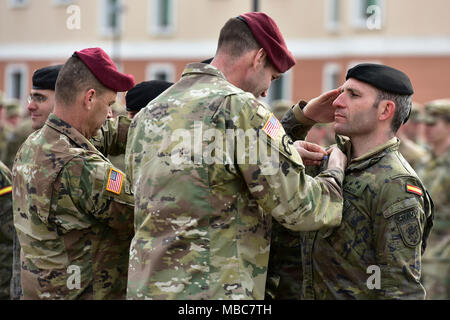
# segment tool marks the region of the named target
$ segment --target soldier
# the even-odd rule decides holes
[[[345,171],[344,188],[344,206],[341,226],[317,232],[302,232],[300,236],[300,247],[293,247],[290,253],[291,257],[298,257],[301,251],[302,274],[297,276],[301,284],[300,299],[424,299],[425,291],[421,281],[421,259],[432,224],[432,201],[420,179],[398,151],[399,141],[395,136],[396,131],[408,118],[413,90],[409,78],[402,72],[387,66],[375,64],[360,64],[349,70],[341,93],[332,104],[335,108],[334,127],[336,133],[350,138],[340,137],[339,142],[351,160]],[[333,120],[320,115],[319,111],[312,120]]]
[[[13,195],[14,221],[21,245],[22,286],[24,299],[123,299],[125,294],[129,244],[132,236],[133,200],[125,175],[114,167],[94,146],[89,140],[105,122],[109,107],[115,102],[117,93],[130,89],[134,84],[134,77],[120,73],[108,55],[101,48],[90,48],[75,52],[67,61],[60,72],[56,84],[54,112],[49,116],[43,128],[30,136],[18,152],[13,171]]]
[[[126,101],[126,110],[129,118],[133,119],[136,114],[144,107],[150,102],[171,86],[174,83],[161,80],[152,80],[150,81],[145,81],[138,84],[130,90],[127,93],[125,97]]]
[[[27,108],[31,115],[32,125],[33,130],[37,130],[43,127],[49,115],[53,110],[54,106],[55,86],[58,75],[63,65],[55,65],[41,68],[35,71],[32,78],[32,88],[28,100],[28,104]]]
[[[16,127],[19,125],[21,118],[20,101],[16,99],[11,99],[5,103],[6,115],[6,122],[10,124],[12,127]]]
[[[274,216],[283,226],[295,230],[312,230],[339,225],[342,208],[341,184],[345,157],[337,148],[332,150],[328,169],[314,179],[305,175],[302,160],[277,119],[257,97],[266,95],[271,82],[294,65],[295,61],[274,21],[264,13],[252,12],[229,19],[221,31],[217,51],[211,64],[195,63],[187,65],[180,80],[155,99],[135,116],[130,127],[126,156],[127,171],[132,182],[135,196],[135,234],[130,249],[130,258],[127,299],[263,299],[270,246],[271,220]],[[318,104],[331,105],[332,98],[339,93],[334,91],[313,101]],[[234,141],[241,139],[245,134],[247,143],[233,145]],[[250,154],[259,148],[271,153]]]
[[[397,134],[401,141],[399,148],[399,150],[404,157],[413,168],[417,170],[419,166],[427,157],[428,153],[421,140],[421,127],[422,125],[420,119],[421,118],[420,111],[422,107],[420,104],[413,102],[411,111],[410,116],[408,121],[405,125],[401,126]]]
[[[14,228],[13,224],[12,203],[11,194],[12,190],[11,177],[11,172],[0,160],[0,299],[10,299],[10,283],[12,275],[13,253],[13,240],[14,234],[13,232]]]
[[[432,148],[432,158],[426,161],[419,171],[425,185],[429,190],[435,205],[435,218],[433,231],[430,236],[428,249],[423,258],[424,270],[424,280],[428,299],[450,299],[450,191],[450,104],[450,99],[438,99],[425,104],[426,114],[424,121],[426,125],[425,130],[425,136]]]

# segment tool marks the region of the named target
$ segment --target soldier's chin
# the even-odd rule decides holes
[[[334,130],[336,134],[341,135],[348,135],[348,130],[340,124],[339,123],[335,123],[334,126]]]

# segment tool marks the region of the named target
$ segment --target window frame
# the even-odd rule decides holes
[[[146,81],[153,80],[157,80],[155,76],[158,73],[162,71],[166,74],[168,75],[166,80],[165,81],[171,82],[175,82],[176,70],[175,65],[171,63],[148,63],[146,69]]]
[[[23,63],[13,63],[11,64],[7,64],[5,68],[5,93],[7,97],[12,98],[16,98],[20,101],[22,106],[25,102],[28,91],[28,66]],[[17,72],[21,73],[21,77],[20,81],[21,89],[20,87],[19,97],[14,97],[14,89],[12,86],[11,76]]]
[[[148,0],[148,6],[149,14],[148,12],[149,20],[149,33],[153,35],[171,35],[175,32],[176,14],[176,0]],[[159,18],[158,14],[159,10],[159,6],[161,1],[169,1],[169,18],[168,16],[169,26],[161,26],[159,23]]]

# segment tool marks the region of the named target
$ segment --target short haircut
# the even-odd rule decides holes
[[[83,62],[77,56],[73,56],[68,59],[60,71],[55,86],[55,100],[58,102],[68,106],[74,104],[77,96],[81,93],[91,89],[93,89],[100,95],[101,95],[108,90],[93,74]]]
[[[396,133],[404,121],[408,116],[412,107],[412,95],[401,95],[385,91],[375,88],[377,92],[377,97],[374,106],[377,107],[379,103],[383,100],[389,100],[395,102],[395,112],[391,122],[391,129],[393,133]]]
[[[222,51],[222,50],[226,52],[233,57],[238,57],[247,52],[251,50],[258,50],[262,47],[255,39],[251,31],[248,26],[245,22],[238,18],[230,18],[222,28],[220,32],[218,43],[217,52]]]

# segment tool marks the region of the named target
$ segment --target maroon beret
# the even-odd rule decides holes
[[[73,55],[79,57],[100,82],[108,88],[116,92],[122,92],[127,91],[133,87],[134,87],[135,83],[134,77],[131,75],[124,74],[118,71],[117,67],[105,51],[98,47],[96,48],[87,48],[80,51],[75,51]]]
[[[284,39],[274,20],[264,13],[260,12],[250,12],[238,16],[244,20],[245,20],[257,42],[263,47],[274,66],[280,73],[283,73],[290,69],[295,63],[295,59],[291,52],[288,49]]]

